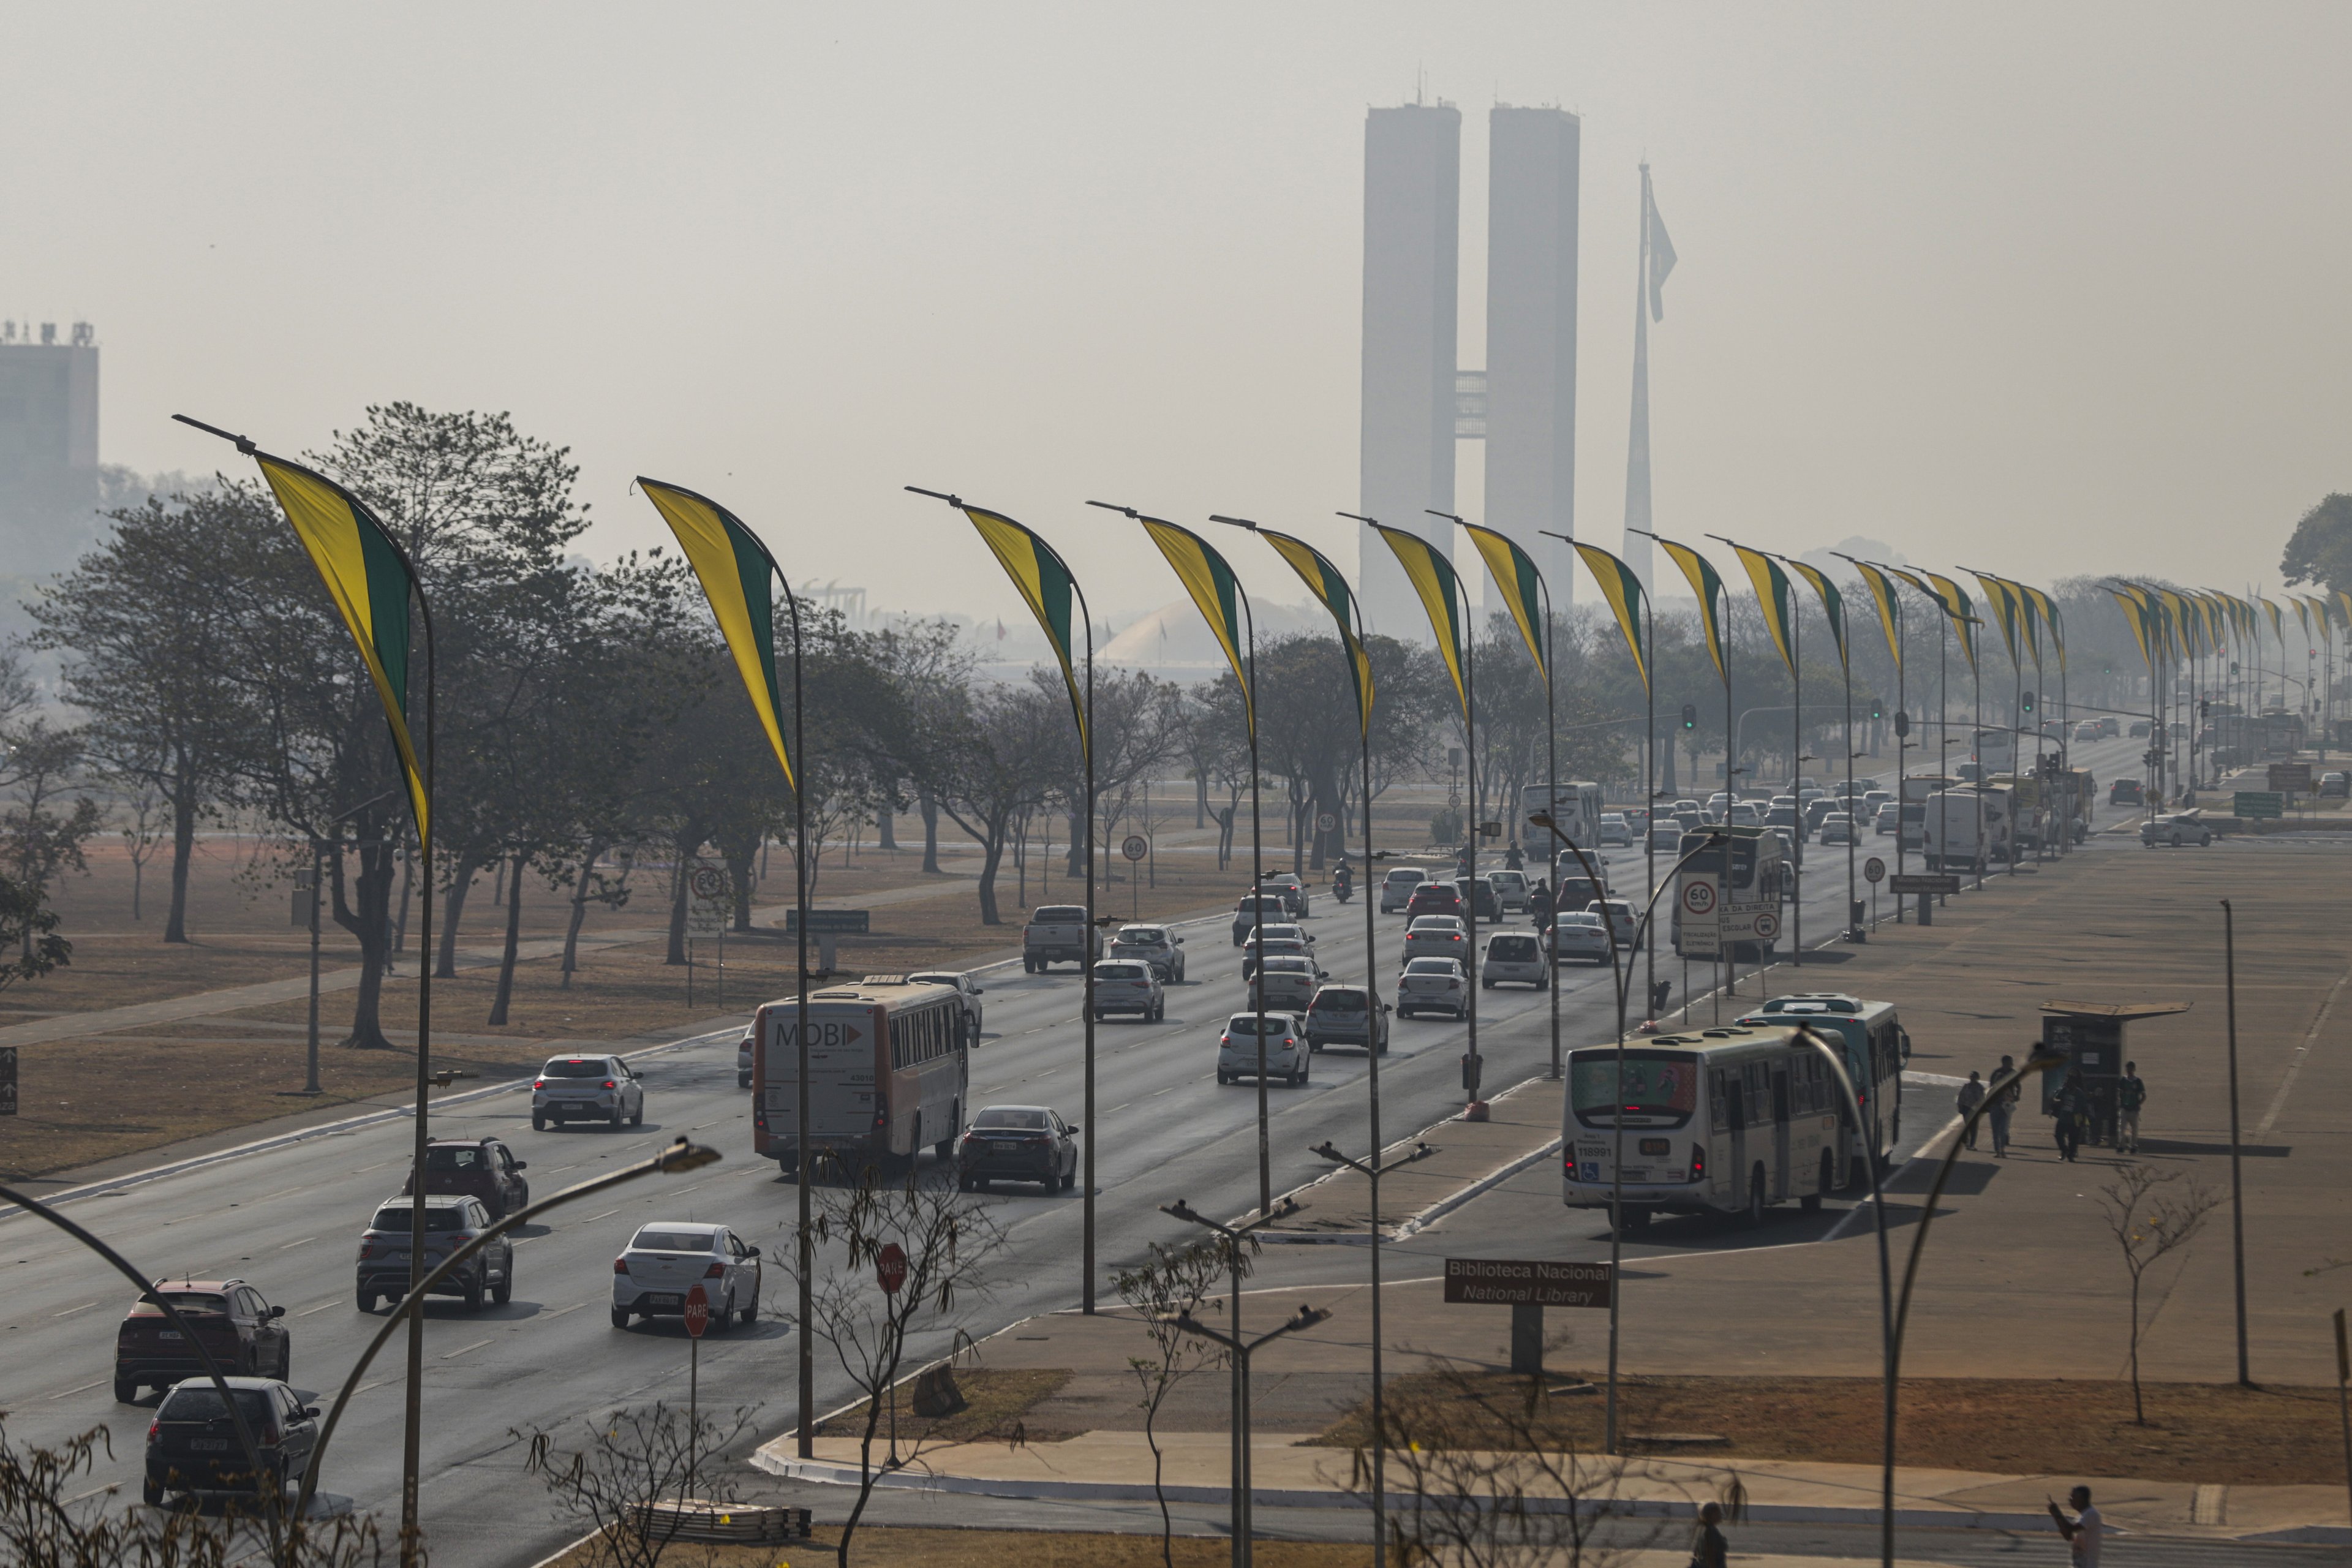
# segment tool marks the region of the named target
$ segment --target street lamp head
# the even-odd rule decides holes
[[[1362,514],[1359,514],[1343,510],[1335,511],[1335,515],[1378,526],[1378,520]]]
[[[1253,520],[1211,513],[1209,521],[1219,522],[1239,527],[1254,532],[1259,531],[1259,525]]]
[[[701,1168],[723,1159],[722,1153],[715,1148],[692,1142],[681,1136],[677,1142],[656,1157],[657,1168],[665,1173],[678,1173]]]
[[[942,492],[911,485],[901,487],[908,492],[940,500],[959,508],[963,506],[960,497],[949,492]]]
[[[1086,504],[1091,507],[1112,510],[1130,519],[1138,519],[1140,515],[1137,510],[1127,506],[1089,500]]]
[[[1298,1311],[1290,1321],[1289,1326],[1295,1329],[1303,1329],[1314,1326],[1328,1320],[1331,1315],[1329,1310],[1314,1308],[1302,1304]]]

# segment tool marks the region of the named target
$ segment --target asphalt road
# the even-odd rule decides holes
[[[734,1086],[732,1028],[646,1057],[646,1123],[628,1131],[530,1129],[525,1094],[493,1095],[436,1114],[436,1134],[496,1133],[517,1149],[541,1197],[687,1134],[725,1150],[726,1162],[681,1178],[651,1178],[518,1232],[515,1300],[470,1316],[454,1299],[431,1305],[426,1338],[425,1521],[436,1561],[448,1568],[528,1564],[578,1531],[555,1519],[519,1462],[517,1432],[560,1427],[624,1404],[686,1397],[687,1341],[674,1327],[613,1331],[605,1315],[611,1259],[637,1225],[655,1219],[723,1220],[779,1258],[787,1250],[794,1190],[750,1152],[748,1094]],[[380,1323],[352,1301],[354,1241],[369,1213],[402,1182],[410,1131],[404,1120],[341,1132],[74,1202],[72,1212],[147,1270],[247,1278],[289,1314],[297,1387],[331,1391]],[[1225,1016],[1246,1005],[1236,952],[1221,922],[1187,928],[1190,984],[1171,990],[1165,1022],[1100,1025],[1096,1142],[1101,1276],[1185,1228],[1155,1211],[1180,1196],[1208,1214],[1240,1215],[1256,1202],[1255,1089],[1214,1083],[1215,1039]],[[54,1229],[21,1214],[0,1220],[0,1251],[12,1280],[0,1321],[0,1403],[16,1442],[41,1442],[110,1423],[117,1454],[89,1481],[135,1493],[148,1411],[115,1405],[110,1385],[113,1331],[129,1300],[119,1277]],[[1076,972],[1026,977],[1011,968],[987,978],[986,1034],[972,1066],[973,1102],[1045,1102],[1084,1121]],[[996,1197],[1010,1238],[991,1294],[970,1304],[965,1326],[976,1336],[1078,1298],[1081,1225],[1077,1194]],[[1310,1085],[1268,1089],[1275,1191],[1286,1190],[1324,1172],[1307,1148],[1328,1138],[1354,1152],[1366,1142],[1364,1059],[1337,1051],[1316,1058]],[[754,1406],[761,1436],[785,1426],[793,1401],[789,1280],[772,1266],[761,1321],[705,1341],[700,1382],[708,1402]],[[320,1490],[377,1511],[396,1507],[403,1361],[397,1338],[368,1374],[328,1458]],[[1398,1139],[1459,1110],[1463,1025],[1399,1020],[1382,1074],[1385,1132]],[[1549,1056],[1546,997],[1517,990],[1481,992],[1480,1037],[1489,1093],[1544,1070]],[[1312,922],[1323,966],[1342,980],[1361,974],[1362,907],[1318,897]],[[1561,987],[1564,1043],[1603,1040],[1613,1026],[1607,973],[1580,969]],[[1805,933],[1815,942],[1836,930],[1845,892],[1842,852],[1824,867],[1818,852],[1806,885]],[[1381,978],[1393,976],[1400,916],[1380,919]],[[847,1380],[819,1363],[819,1409],[847,1400]],[[1640,854],[1609,853],[1620,890],[1640,884]],[[1596,1228],[1557,1209],[1565,1237]],[[1353,1260],[1335,1255],[1299,1268],[1344,1268]]]

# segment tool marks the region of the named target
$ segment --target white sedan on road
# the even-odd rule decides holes
[[[757,1316],[761,1279],[761,1251],[723,1226],[688,1222],[654,1222],[641,1227],[614,1261],[611,1313],[614,1328],[627,1329],[633,1317],[683,1317],[687,1294],[698,1283],[704,1290],[713,1331],[721,1331],[733,1319],[748,1324]]]

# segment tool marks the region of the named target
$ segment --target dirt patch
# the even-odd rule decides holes
[[[2236,1485],[2340,1484],[2344,1473],[2334,1389],[2194,1384],[2144,1384],[2148,1426],[2135,1426],[2129,1384],[2109,1381],[1905,1380],[1898,1400],[1897,1458],[1906,1466]],[[1729,1444],[1698,1450],[1706,1456],[1876,1465],[1880,1460],[1882,1384],[1856,1378],[1646,1377],[1620,1381],[1621,1428],[1629,1433],[1720,1433]],[[1598,1451],[1603,1436],[1603,1399],[1596,1394],[1545,1395],[1535,1428],[1546,1445]],[[1362,1407],[1313,1440],[1323,1446],[1351,1447],[1366,1437],[1370,1426]],[[1443,1380],[1434,1374],[1391,1379],[1391,1398],[1448,1397]],[[1523,1396],[1527,1380],[1495,1373],[1475,1379],[1488,1395],[1509,1404]],[[1451,1440],[1496,1447],[1508,1440],[1499,1427],[1488,1432],[1463,1430]],[[1461,1414],[1448,1425],[1486,1426],[1475,1401],[1450,1398]],[[1565,1388],[1595,1374],[1555,1372],[1544,1380],[1549,1389]]]
[[[897,1426],[901,1451],[919,1445],[929,1447],[949,1443],[1063,1441],[1081,1434],[1032,1427],[1023,1419],[1033,1407],[1058,1393],[1072,1374],[1066,1369],[1003,1369],[974,1368],[959,1370],[954,1375],[968,1408],[949,1416],[928,1420],[912,1415],[912,1385],[898,1390]],[[817,1426],[818,1436],[855,1438],[863,1435],[868,1405],[864,1403]],[[876,1436],[877,1458],[887,1451],[890,1415],[887,1400]]]
[[[860,1568],[965,1568],[973,1563],[1018,1563],[1024,1568],[1153,1568],[1163,1562],[1159,1535],[901,1528],[865,1525],[856,1531],[850,1558]],[[814,1568],[835,1562],[839,1529],[820,1521],[812,1541],[785,1547],[670,1547],[664,1559],[693,1568]],[[1368,1552],[1363,1542],[1306,1542],[1259,1539],[1253,1546],[1254,1561],[1266,1568],[1360,1568]],[[1232,1547],[1223,1537],[1178,1536],[1172,1542],[1173,1561],[1181,1568],[1215,1568],[1231,1561]],[[583,1547],[556,1561],[550,1568],[579,1568],[593,1559]]]

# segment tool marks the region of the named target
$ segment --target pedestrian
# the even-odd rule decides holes
[[[2054,1138],[2062,1161],[2075,1162],[2079,1144],[2082,1096],[2079,1087],[2071,1075],[2059,1090],[2053,1107],[2055,1119]]]
[[[2070,1491],[2069,1504],[2075,1513],[2071,1521],[2056,1502],[2046,1499],[2048,1509],[2062,1535],[2069,1542],[2073,1568],[2098,1568],[2103,1525],[2100,1513],[2093,1504],[2090,1488],[2078,1485]]]
[[[1727,1568],[1727,1543],[1719,1527],[1723,1510],[1717,1502],[1708,1501],[1700,1507],[1693,1540],[1690,1568]]]
[[[1976,1149],[1979,1123],[1971,1115],[1986,1098],[1986,1090],[1979,1072],[1971,1069],[1967,1081],[1960,1088],[1956,1097],[1957,1109],[1963,1120],[1965,1131],[1964,1140],[1966,1147],[1972,1151]]]
[[[2126,1062],[2125,1075],[2118,1087],[2118,1112],[2117,1144],[2119,1152],[2137,1152],[2140,1112],[2146,1098],[2146,1085],[2137,1074],[2135,1062]]]
[[[2005,1086],[1992,1090],[1988,1117],[1991,1124],[1994,1152],[1997,1157],[2005,1157],[2010,1139],[2011,1120],[2019,1097],[2019,1085],[2009,1081]],[[2015,1073],[2011,1056],[2003,1055],[1996,1077],[1996,1083],[2001,1083]]]

